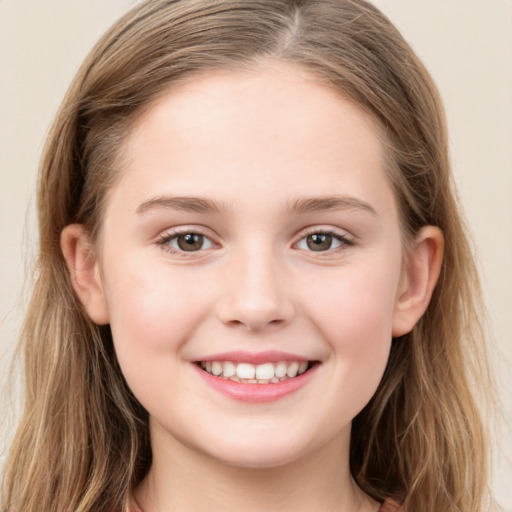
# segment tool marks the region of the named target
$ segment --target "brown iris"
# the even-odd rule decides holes
[[[333,236],[329,234],[324,234],[319,233],[315,234],[311,234],[306,237],[306,242],[309,249],[313,251],[323,251],[328,250],[332,247]]]
[[[179,235],[177,237],[177,244],[181,250],[190,252],[191,251],[196,251],[202,248],[204,243],[204,239],[203,235],[199,234],[191,233]]]

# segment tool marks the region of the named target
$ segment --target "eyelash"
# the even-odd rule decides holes
[[[189,257],[194,254],[201,252],[206,249],[200,249],[196,251],[187,251],[178,249],[171,246],[169,243],[175,239],[177,240],[179,236],[192,235],[198,235],[203,237],[210,242],[211,246],[215,245],[210,236],[207,235],[204,231],[199,228],[193,228],[189,229],[183,229],[177,230],[163,234],[157,241],[156,244],[166,251],[174,255],[185,257]]]
[[[296,246],[304,240],[307,240],[307,237],[312,235],[329,236],[334,240],[338,241],[340,244],[338,247],[330,248],[324,251],[315,251],[311,250],[306,252],[322,254],[326,255],[331,254],[334,252],[342,251],[347,248],[355,245],[355,241],[333,230],[326,229],[316,228],[302,234],[298,242],[294,244]]]
[[[164,234],[157,240],[156,244],[166,251],[178,256],[187,257],[201,252],[215,246],[215,242],[204,231],[199,228],[172,231]],[[307,237],[312,235],[329,236],[334,240],[340,243],[339,246],[325,250],[318,251],[303,249],[307,252],[323,254],[330,254],[342,250],[347,247],[354,246],[355,242],[346,236],[338,233],[332,230],[316,228],[302,234],[298,242],[292,244],[296,247],[303,241],[307,241]],[[210,247],[200,249],[193,251],[189,251],[181,250],[177,248],[171,247],[170,242],[183,235],[198,235],[209,241]]]

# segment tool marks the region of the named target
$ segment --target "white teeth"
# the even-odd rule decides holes
[[[256,379],[263,380],[268,380],[273,378],[274,376],[274,367],[272,363],[267,363],[259,365],[256,368]]]
[[[237,382],[264,384],[271,383],[277,383],[297,376],[302,374],[308,369],[309,363],[306,361],[294,361],[290,362],[280,361],[276,363],[271,362],[255,365],[248,363],[240,363],[236,364],[230,361],[208,361],[199,363],[200,367],[212,375]]]
[[[292,362],[288,368],[286,373],[288,377],[292,378],[296,376],[299,368],[299,363],[295,362]]]
[[[254,365],[247,363],[239,363],[236,368],[236,375],[241,379],[253,379],[255,378],[256,370],[254,366]]]
[[[214,361],[213,363],[212,361],[212,366],[211,371],[213,375],[218,376],[222,374],[223,372],[223,366],[220,362]]]
[[[224,377],[228,378],[235,375],[236,373],[236,368],[234,364],[232,362],[226,361],[223,365],[223,370],[224,368],[223,375]]]
[[[275,376],[279,378],[283,377],[286,375],[287,371],[287,367],[286,363],[282,362],[280,362],[276,365],[275,372]]]

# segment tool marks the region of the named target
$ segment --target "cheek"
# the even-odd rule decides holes
[[[315,279],[316,285],[313,289],[309,288],[307,298],[311,315],[315,320],[318,328],[322,330],[327,338],[337,345],[348,346],[353,344],[370,347],[380,342],[383,338],[387,340],[391,339],[393,313],[395,304],[399,275],[399,270],[382,267],[375,265],[370,268],[352,268],[342,269],[335,275],[326,275],[325,279]]]
[[[392,309],[389,305],[390,297],[386,290],[373,287],[364,290],[361,282],[352,282],[348,279],[344,286],[332,293],[330,298],[324,297],[318,301],[318,323],[325,339],[330,344],[332,356],[331,364],[332,378],[326,401],[332,404],[339,404],[331,412],[333,425],[350,422],[368,403],[376,391],[384,373],[388,360],[392,340],[391,331]]]
[[[317,286],[307,294],[310,316],[316,326],[330,346],[334,360],[336,378],[340,388],[353,398],[354,416],[371,397],[379,383],[386,366],[392,339],[392,322],[400,269],[398,265],[390,267],[384,259],[382,264],[341,269],[339,274],[324,281],[316,279]]]
[[[207,287],[195,285],[188,280],[186,272],[177,272],[170,267],[165,265],[149,267],[141,262],[119,261],[104,272],[110,277],[105,284],[105,288],[110,315],[110,323],[116,352],[122,369],[128,380],[131,372],[153,371],[155,365],[163,365],[169,367],[179,356],[180,347],[185,344],[208,310],[208,296]]]

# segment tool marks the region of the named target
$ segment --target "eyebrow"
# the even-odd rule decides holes
[[[369,212],[377,217],[377,213],[371,205],[364,201],[354,197],[348,196],[321,196],[319,197],[305,198],[301,197],[290,200],[287,209],[287,213],[299,213],[299,214],[322,211],[352,210]],[[145,201],[136,209],[136,213],[142,214],[152,210],[167,209],[196,213],[221,213],[229,209],[227,206],[210,199],[197,197],[179,196],[157,196]]]
[[[152,210],[165,209],[170,209],[188,212],[201,213],[220,213],[226,210],[227,208],[219,203],[210,199],[194,197],[180,197],[158,196],[145,201],[137,208],[136,213],[141,214]]]
[[[378,217],[376,210],[368,203],[360,199],[350,196],[319,196],[321,197],[303,198],[296,198],[290,201],[288,205],[288,212],[307,213],[321,211],[350,210],[367,212]]]

